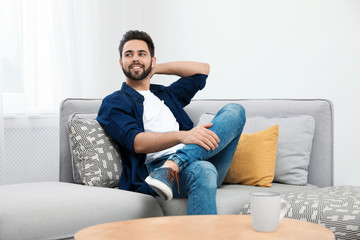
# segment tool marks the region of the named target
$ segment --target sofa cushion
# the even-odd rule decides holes
[[[216,200],[217,202],[217,210],[218,214],[238,214],[242,208],[249,200],[249,193],[257,191],[272,191],[282,193],[299,191],[317,188],[316,186],[308,184],[304,186],[290,185],[277,183],[273,183],[271,188],[265,187],[250,186],[237,184],[224,184],[219,188],[217,190]],[[166,201],[158,197],[157,197],[165,216],[185,215],[187,207],[188,199],[186,198],[175,198],[170,201]]]
[[[271,187],[274,176],[276,160],[277,144],[279,132],[279,125],[275,125],[267,129],[254,133],[243,133],[240,138],[238,146],[236,150],[232,161],[230,167],[224,180],[224,183],[237,183],[247,185],[266,187]]]
[[[83,228],[98,224],[109,222],[149,217],[163,216],[162,211],[156,199],[149,195],[111,188],[92,187],[78,184],[54,182],[44,182],[40,183],[32,183],[8,185],[0,186],[0,240],[28,239],[66,239],[74,236],[76,232]]]
[[[74,172],[79,174],[74,174],[76,180],[79,181],[79,177],[83,184],[92,186],[111,187],[118,187],[120,177],[122,169],[121,160],[118,150],[118,146],[105,132],[101,125],[94,119],[85,115],[74,114],[69,119],[67,126],[74,167]]]
[[[299,116],[267,118],[263,117],[256,117],[247,118],[243,133],[253,133],[267,128],[278,123],[279,127],[279,132],[274,182],[296,185],[305,185],[308,181],[308,168],[309,164],[313,138],[315,127],[315,121],[312,116],[304,115]],[[198,125],[210,122],[215,115],[213,114],[204,114],[200,117]]]

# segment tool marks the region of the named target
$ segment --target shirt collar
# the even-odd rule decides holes
[[[144,97],[138,92],[134,89],[128,85],[127,86],[126,82],[123,82],[123,84],[121,90],[128,94],[129,95],[134,99],[137,101],[138,100],[143,101],[144,99]]]
[[[125,82],[124,81],[121,90],[125,92],[137,100],[139,99],[143,99],[143,96],[137,91],[131,87]],[[164,89],[164,86],[155,84],[150,84],[150,91],[154,93],[160,91]]]

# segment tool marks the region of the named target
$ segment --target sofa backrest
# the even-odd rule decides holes
[[[233,102],[243,105],[246,111],[246,117],[262,116],[268,118],[281,117],[288,117],[302,115],[311,115],[315,120],[315,130],[309,168],[308,183],[322,187],[333,186],[333,105],[329,100],[317,99],[222,99],[211,99],[209,100],[193,100],[185,109],[195,124],[199,121],[200,116],[204,113],[216,113],[223,106],[228,103]],[[61,103],[60,112],[60,182],[74,182],[69,140],[66,125],[69,118],[72,114],[77,113],[92,114],[97,113],[103,99],[72,99],[66,99]]]

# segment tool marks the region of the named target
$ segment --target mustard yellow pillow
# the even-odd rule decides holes
[[[275,172],[276,157],[277,151],[277,144],[279,132],[279,125],[274,125],[265,130],[260,131],[252,134],[244,133],[241,136],[230,167],[224,181],[226,183],[237,183],[245,185],[267,187],[271,187]]]

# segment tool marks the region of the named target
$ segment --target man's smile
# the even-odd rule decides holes
[[[131,66],[130,64],[130,69],[137,70],[141,70],[139,69],[144,68],[144,65],[138,64],[132,64]]]

